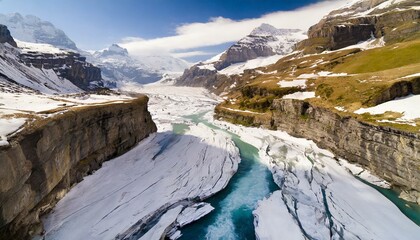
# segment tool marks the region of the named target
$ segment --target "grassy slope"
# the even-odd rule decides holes
[[[384,47],[361,51],[357,49],[351,49],[311,55],[294,54],[279,60],[276,64],[250,72],[243,76],[241,84],[228,95],[233,101],[227,101],[222,105],[230,108],[245,109],[261,112],[268,112],[270,104],[274,98],[279,98],[286,94],[300,89],[282,89],[276,84],[281,80],[293,80],[302,74],[309,74],[324,71],[329,71],[335,73],[348,73],[348,76],[334,77],[323,77],[309,78],[307,82],[307,91],[315,91],[318,98],[309,100],[313,104],[329,108],[343,115],[351,115],[365,121],[411,131],[420,131],[420,120],[415,127],[403,124],[379,123],[375,121],[384,119],[392,120],[400,116],[396,113],[389,113],[373,116],[367,114],[361,115],[351,114],[357,109],[374,105],[375,99],[383,92],[397,82],[411,80],[400,78],[420,71],[420,38],[415,38],[408,41],[388,45]],[[333,108],[337,106],[344,107],[349,112],[340,112]]]

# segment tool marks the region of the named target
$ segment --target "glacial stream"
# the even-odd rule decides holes
[[[199,220],[181,229],[182,235],[181,240],[198,239],[255,239],[255,234],[253,222],[254,218],[252,212],[256,207],[259,200],[261,200],[272,192],[278,189],[267,166],[263,165],[258,159],[258,150],[253,146],[243,141],[235,134],[229,133],[240,152],[241,160],[237,173],[232,178],[226,188],[212,197],[205,201],[209,203],[215,208],[211,213]],[[205,113],[199,114],[186,117],[195,123],[202,123],[214,129],[220,129],[201,118]],[[187,127],[179,124],[173,127],[176,133],[181,133]]]
[[[271,173],[268,168],[259,161],[258,156],[258,149],[251,145],[241,140],[240,137],[232,133],[228,132],[232,137],[233,141],[240,151],[241,160],[238,171],[233,177],[226,188],[214,196],[205,201],[209,203],[216,209],[201,219],[186,226],[181,229],[182,235],[181,240],[196,239],[255,239],[255,232],[253,223],[254,219],[252,212],[256,208],[258,201],[268,196],[273,192],[279,189],[275,183]],[[380,192],[391,201],[409,218],[419,226],[420,210],[416,204],[411,204],[399,198],[395,191],[378,187],[362,180],[366,184]],[[202,123],[211,128],[220,130],[221,129],[202,119],[205,113],[198,114],[185,117],[195,123]],[[182,124],[176,124],[173,131],[178,134],[182,134],[189,126]]]

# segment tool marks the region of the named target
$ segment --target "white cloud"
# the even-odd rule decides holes
[[[255,28],[263,23],[267,23],[279,28],[296,28],[306,30],[312,25],[316,23],[325,15],[331,11],[344,5],[349,0],[331,0],[329,1],[324,1],[291,11],[280,11],[264,15],[258,18],[246,19],[237,21],[221,17],[215,17],[204,23],[190,23],[179,26],[176,30],[177,35],[152,39],[146,39],[131,37],[123,39],[120,45],[127,49],[133,56],[168,54],[180,57],[187,57],[203,55],[203,52],[193,50],[197,48],[213,46],[225,43],[237,41],[248,34]]]
[[[215,54],[211,52],[199,51],[189,51],[185,52],[179,52],[171,53],[172,56],[179,58],[185,58],[199,56],[208,56],[213,54]]]

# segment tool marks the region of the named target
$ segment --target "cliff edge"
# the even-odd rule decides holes
[[[20,132],[9,138],[10,144],[0,148],[0,207],[0,239],[27,239],[43,230],[39,217],[52,209],[59,199],[63,197],[74,184],[81,181],[86,175],[99,168],[103,162],[123,153],[128,150],[141,140],[157,130],[147,109],[148,98],[144,95],[135,99],[78,107],[69,108],[64,111],[53,113],[52,117],[39,119],[27,124]]]

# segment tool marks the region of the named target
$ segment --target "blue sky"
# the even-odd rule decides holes
[[[30,14],[37,16],[52,23],[66,32],[69,37],[82,49],[99,49],[104,48],[113,43],[132,41],[139,41],[159,39],[180,35],[179,31],[184,27],[198,23],[207,23],[215,22],[214,18],[221,17],[219,21],[220,25],[226,25],[224,20],[238,22],[248,19],[257,19],[264,15],[281,11],[290,11],[319,2],[318,0],[136,0],[24,0],[0,0],[0,8],[2,13],[18,12],[25,15]],[[195,52],[202,55],[206,53],[211,54],[220,50],[230,43],[228,38],[225,42],[208,43],[198,47],[192,43],[193,48],[181,49],[181,52],[189,52],[183,55],[191,55]],[[165,51],[180,53],[179,49],[175,47]],[[327,6],[331,3],[344,0],[333,0],[323,5]],[[232,41],[236,41],[235,37],[232,37]],[[192,33],[186,30],[187,34]],[[220,26],[216,24],[214,28]],[[155,47],[151,44],[150,48]]]

